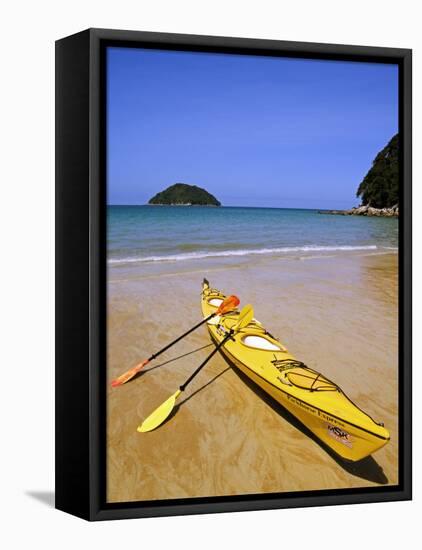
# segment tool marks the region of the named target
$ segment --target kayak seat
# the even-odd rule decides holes
[[[285,352],[288,350],[278,342],[267,337],[262,335],[254,334],[245,334],[241,339],[242,344],[248,347],[265,351],[278,352]]]

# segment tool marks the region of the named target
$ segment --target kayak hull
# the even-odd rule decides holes
[[[250,325],[235,335],[222,346],[221,351],[232,364],[295,417],[323,443],[343,459],[355,462],[372,454],[384,446],[390,440],[389,432],[353,403],[336,384],[296,360],[288,351],[286,347],[268,333],[257,320],[253,320]],[[225,296],[216,289],[212,289],[204,282],[201,302],[204,318],[216,309],[219,300],[223,300]],[[236,312],[222,317],[218,324],[208,324],[208,330],[213,340],[217,345],[223,339],[225,334],[236,322]]]

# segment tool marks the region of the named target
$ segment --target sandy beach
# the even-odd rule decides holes
[[[238,295],[242,304],[251,303],[259,320],[303,362],[334,380],[358,405],[388,428],[392,440],[375,455],[352,466],[329,454],[280,407],[264,395],[217,354],[190,386],[171,420],[152,433],[139,434],[135,428],[151,411],[175,390],[213,349],[206,328],[201,328],[161,356],[138,377],[121,388],[107,387],[107,501],[114,502],[377,486],[398,483],[398,309],[397,253],[349,253],[321,256],[246,258],[239,261],[210,259],[162,266],[122,266],[109,268],[108,303],[108,356],[107,373],[109,381],[158,349],[200,320],[200,285],[204,276],[225,293]]]

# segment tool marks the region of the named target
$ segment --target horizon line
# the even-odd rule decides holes
[[[321,207],[317,208],[315,207],[311,208],[307,207],[298,207],[276,206],[257,206],[235,205],[222,205],[218,206],[212,205],[194,205],[174,204],[176,205],[168,204],[150,204],[146,203],[142,204],[110,203],[107,203],[106,206],[112,206],[135,207],[143,207],[147,206],[156,207],[198,207],[226,208],[251,208],[274,209],[291,209],[298,210],[296,209],[307,210],[344,210],[344,208],[331,208]],[[351,206],[349,209],[353,207]]]

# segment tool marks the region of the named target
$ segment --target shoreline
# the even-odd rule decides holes
[[[160,428],[148,434],[137,434],[136,425],[183,381],[213,349],[205,329],[196,331],[183,342],[167,352],[133,381],[118,389],[107,388],[107,500],[111,502],[326,489],[396,484],[398,479],[398,451],[397,398],[398,376],[397,353],[397,252],[381,254],[348,254],[281,261],[273,257],[245,262],[196,261],[195,267],[179,261],[181,270],[145,269],[145,265],[109,268],[107,376],[109,380],[159,348],[185,328],[196,324],[200,316],[199,294],[202,277],[206,276],[214,287],[239,296],[242,305],[252,303],[257,318],[301,360],[337,383],[356,403],[377,420],[383,421],[391,434],[391,442],[372,457],[351,467],[337,461],[284,413],[249,384],[219,355],[212,360],[181,402],[177,414]]]
[[[181,252],[177,254],[150,256],[137,256],[118,258],[107,258],[108,266],[115,267],[133,264],[168,264],[181,261],[188,262],[194,262],[200,260],[212,260],[217,261],[220,259],[232,260],[236,258],[239,260],[243,258],[246,261],[251,258],[255,263],[258,259],[275,258],[280,260],[291,259],[305,259],[311,257],[318,257],[322,258],[333,255],[362,254],[368,253],[379,254],[387,254],[397,252],[399,248],[391,247],[379,247],[375,245],[349,246],[345,245],[341,246],[315,246],[293,247],[270,248],[256,249],[243,249],[204,251],[200,250],[193,252]]]

